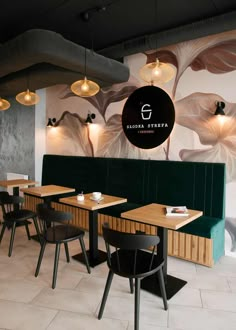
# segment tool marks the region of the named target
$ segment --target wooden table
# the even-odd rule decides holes
[[[102,195],[103,199],[98,202],[91,200],[92,194],[85,194],[84,197],[85,197],[84,201],[78,201],[76,196],[67,197],[59,199],[60,202],[66,204],[88,210],[89,212],[89,250],[87,251],[90,265],[92,267],[94,267],[105,261],[106,261],[107,257],[106,252],[102,251],[98,249],[98,210],[104,208],[115,205],[127,202],[126,198],[117,197],[108,195]],[[84,258],[82,254],[78,254],[72,257],[80,262],[84,262]]]
[[[36,181],[24,179],[14,179],[12,180],[6,180],[0,181],[0,186],[4,187],[5,188],[13,188],[13,195],[19,195],[19,188],[22,187],[29,186],[33,186],[39,183]]]
[[[24,188],[20,190],[26,194],[43,198],[45,204],[46,203],[50,208],[51,204],[51,200],[52,196],[58,195],[66,193],[74,192],[76,190],[73,188],[69,188],[61,186],[53,185],[47,185],[43,186],[40,186],[36,187]],[[34,235],[30,237],[38,242],[38,235]]]
[[[74,188],[70,188],[56,185],[44,185],[46,186],[42,186],[26,188],[21,189],[22,192],[24,192],[24,194],[32,195],[34,196],[43,198],[45,203],[47,203],[50,207],[51,197],[53,196],[62,194],[67,193],[74,192],[75,190]]]
[[[203,212],[202,211],[192,210],[188,209],[188,216],[166,216],[166,205],[158,204],[153,203],[148,205],[125,212],[121,213],[121,217],[129,220],[158,227],[158,235],[160,238],[160,242],[158,246],[158,257],[164,261],[164,267],[163,271],[166,285],[167,299],[169,299],[181,289],[187,282],[167,274],[167,264],[168,242],[168,229],[176,230],[196,219],[201,216],[202,216]],[[142,282],[141,287],[146,290],[156,294],[160,296],[159,288],[156,284],[157,279],[153,276],[143,279]]]

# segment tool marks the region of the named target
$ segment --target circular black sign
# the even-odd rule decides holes
[[[127,100],[124,106],[122,116],[122,124],[125,135],[130,142],[137,147],[147,149],[155,148],[164,142],[168,137],[173,129],[175,118],[175,112],[173,102],[167,93],[159,87],[153,86],[144,86],[134,91]]]

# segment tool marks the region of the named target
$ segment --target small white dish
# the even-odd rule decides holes
[[[98,199],[93,197],[92,195],[90,198],[91,200],[99,202],[100,201],[104,199],[104,197],[102,197],[98,198]]]
[[[92,195],[93,198],[97,200],[101,198],[102,194],[101,192],[93,192]]]
[[[84,201],[84,195],[80,194],[82,195],[77,195],[77,200],[80,201]]]

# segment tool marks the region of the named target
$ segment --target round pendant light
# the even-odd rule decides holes
[[[174,77],[175,73],[175,72],[174,68],[170,65],[166,63],[159,62],[158,58],[157,60],[156,58],[156,62],[149,63],[142,67],[139,72],[140,73],[140,77],[146,82],[151,84],[158,83],[165,83],[169,81]]]
[[[0,111],[2,111],[7,110],[10,106],[10,104],[7,100],[3,99],[0,97]]]
[[[26,106],[29,106],[34,105],[38,103],[40,99],[38,95],[36,93],[32,92],[28,89],[27,90],[16,95],[16,100],[20,103]]]
[[[90,97],[95,95],[99,92],[100,88],[99,85],[92,81],[87,79],[85,75],[84,80],[80,80],[75,82],[71,85],[71,89],[73,93],[81,97]]]

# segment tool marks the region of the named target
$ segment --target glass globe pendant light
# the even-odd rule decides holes
[[[71,85],[71,89],[73,93],[81,97],[90,97],[95,95],[99,92],[100,88],[99,85],[91,80],[88,80],[86,76],[86,53],[87,49],[85,47],[85,75],[83,80],[80,80],[75,82]]]
[[[7,110],[10,106],[10,104],[7,100],[3,99],[0,97],[0,111],[2,111]]]
[[[20,103],[26,106],[29,106],[34,105],[38,103],[40,99],[38,95],[36,93],[32,92],[28,89],[27,90],[16,95],[16,100]]]
[[[172,79],[174,76],[175,72],[174,68],[170,65],[166,63],[161,63],[156,57],[156,61],[145,65],[141,68],[139,72],[141,77],[145,82],[153,84],[156,83],[165,83]]]
[[[140,77],[146,82],[152,84],[157,83],[161,84],[165,83],[169,81],[173,78],[175,74],[175,70],[174,69],[170,64],[161,62],[160,62],[156,55],[156,62],[148,63],[141,68],[139,72]],[[155,24],[158,20],[157,17],[158,15],[157,0],[155,2]],[[156,54],[157,56],[157,38],[156,40]]]
[[[16,95],[16,99],[19,103],[23,105],[28,106],[34,105],[38,103],[40,99],[38,95],[35,93],[30,91],[29,86],[29,73],[30,75],[29,71],[27,74],[27,87],[26,91],[20,93]]]

